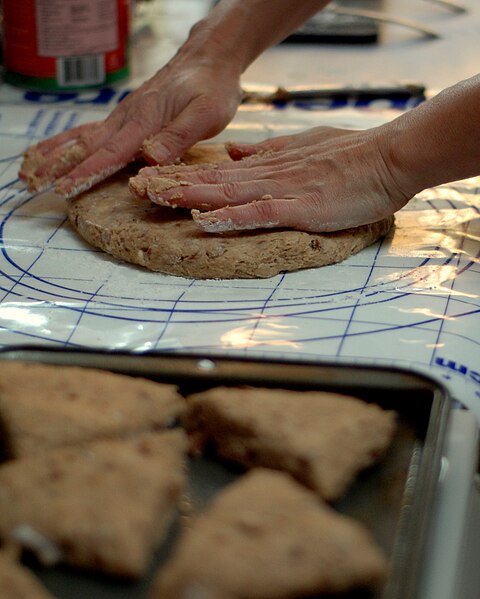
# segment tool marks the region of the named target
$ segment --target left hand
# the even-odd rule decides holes
[[[185,50],[176,56],[156,74],[124,99],[104,120],[85,124],[62,132],[27,149],[19,174],[20,178],[28,182],[31,190],[42,190],[55,183],[55,192],[71,198],[121,169],[138,156],[142,156],[150,163],[171,164],[190,147],[199,141],[213,136],[223,130],[233,117],[241,98],[241,92],[238,73],[220,57],[210,61]]]
[[[194,209],[193,215],[201,229],[212,233],[246,229],[285,227],[312,232],[334,231],[374,222],[389,216],[406,204],[416,191],[403,189],[398,182],[405,179],[400,172],[395,177],[395,169],[388,159],[388,145],[392,139],[387,124],[377,128],[361,131],[346,130],[328,127],[318,127],[299,134],[279,137],[257,144],[230,144],[226,147],[233,160],[208,167],[185,166],[173,167],[148,167],[137,175],[151,201],[162,205]],[[171,181],[166,185],[162,185],[161,179]]]

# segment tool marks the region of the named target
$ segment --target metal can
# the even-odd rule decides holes
[[[130,0],[3,0],[3,47],[4,81],[13,85],[34,90],[64,92],[107,86],[125,79],[129,73]]]

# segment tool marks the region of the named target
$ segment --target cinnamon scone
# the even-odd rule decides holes
[[[50,448],[87,442],[98,438],[117,437],[165,427],[181,414],[186,404],[175,386],[157,383],[149,380],[96,369],[10,361],[0,361],[0,424],[3,434],[4,453],[10,458],[37,454]]]
[[[312,391],[299,392],[275,389],[217,387],[188,397],[184,423],[196,449],[201,451],[206,445],[212,446],[219,456],[247,467],[263,466],[286,471],[329,501],[339,498],[349,486],[360,471],[375,463],[390,445],[395,429],[396,413],[356,398],[332,393]]]
[[[14,560],[4,551],[0,551],[0,597],[3,599],[56,599],[41,583],[32,573],[31,571],[20,563]]]
[[[80,567],[128,577],[139,577],[144,573],[172,518],[185,485],[185,455],[187,442],[185,433],[179,429],[171,431],[141,434],[129,439],[96,441],[82,446],[60,448],[9,461],[0,467],[0,538],[9,543],[15,543],[32,551],[40,561],[49,564],[64,562]]]
[[[325,593],[341,593],[365,587],[375,587],[381,584],[387,572],[387,563],[383,552],[363,525],[349,517],[337,513],[312,492],[295,481],[287,474],[266,469],[255,469],[226,488],[215,497],[211,505],[183,533],[171,557],[160,570],[150,592],[149,599],[288,599],[318,595]]]

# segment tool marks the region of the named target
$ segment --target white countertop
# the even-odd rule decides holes
[[[398,80],[414,80],[424,82],[430,90],[438,90],[479,72],[480,38],[480,3],[476,0],[462,0],[462,4],[469,10],[463,14],[458,14],[427,0],[383,0],[382,12],[386,15],[415,21],[439,34],[439,39],[427,39],[416,32],[397,25],[381,24],[379,43],[371,45],[304,44],[300,45],[284,44],[269,49],[248,68],[244,75],[245,81],[272,85],[370,83]],[[137,27],[133,58],[134,82],[140,81],[152,74],[171,57],[178,46],[185,38],[190,27],[208,11],[211,0],[156,0],[141,4],[137,7]]]

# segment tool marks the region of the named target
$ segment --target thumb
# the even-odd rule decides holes
[[[174,163],[187,149],[195,144],[201,137],[201,133],[194,133],[194,130],[185,129],[177,123],[165,128],[160,133],[149,138],[144,141],[141,150],[144,159],[151,165],[166,165]]]
[[[201,140],[208,139],[221,131],[229,121],[221,120],[211,106],[202,110],[200,101],[193,102],[157,134],[150,137],[144,141],[141,149],[144,158],[151,164],[169,165],[173,163],[183,155],[185,151]]]

